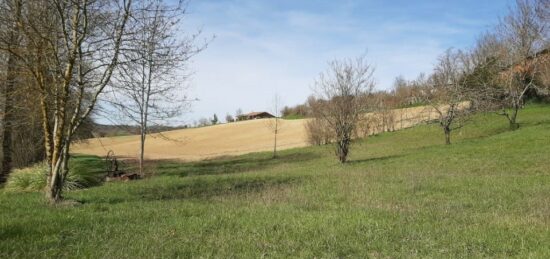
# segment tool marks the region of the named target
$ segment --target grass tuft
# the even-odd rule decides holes
[[[76,156],[70,160],[69,167],[69,173],[64,185],[64,191],[73,190],[100,185],[102,183],[105,172],[103,168],[103,162],[99,157],[93,156]],[[41,162],[29,167],[20,169],[15,169],[10,175],[4,187],[4,191],[9,192],[27,192],[40,191],[44,189],[47,182],[48,166],[46,162]]]

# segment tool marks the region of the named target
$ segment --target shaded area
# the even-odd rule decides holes
[[[314,153],[308,152],[306,153],[291,153],[281,154],[276,158],[272,158],[270,154],[265,153],[253,154],[239,157],[222,159],[208,160],[199,162],[185,163],[178,161],[159,161],[156,170],[159,174],[166,175],[188,176],[199,175],[212,175],[238,173],[243,172],[259,170],[283,164],[301,163],[320,158],[322,155]]]
[[[363,159],[358,159],[350,160],[346,163],[349,164],[353,165],[356,164],[360,164],[370,162],[383,161],[390,160],[396,158],[404,157],[407,154],[397,154],[399,155],[394,155],[379,157],[374,157]]]
[[[244,178],[241,177],[237,178],[231,178],[211,179],[195,178],[191,181],[177,183],[161,188],[146,188],[134,190],[137,200],[158,200],[181,199],[187,199],[191,198],[206,199],[216,196],[225,195],[235,195],[254,192],[259,192],[270,187],[285,185],[298,182],[298,177],[264,177]]]
[[[106,203],[113,204],[125,202],[159,201],[166,200],[193,199],[209,199],[213,197],[235,195],[260,192],[271,187],[294,184],[301,182],[305,178],[302,176],[275,176],[219,177],[196,177],[183,179],[178,177],[167,176],[163,177],[158,177],[154,180],[146,180],[138,182],[134,184],[122,183],[117,183],[110,186],[113,187],[114,192],[99,192],[89,193],[85,196],[78,197],[78,195],[74,198],[83,203]],[[126,185],[125,191],[120,192],[119,185]]]
[[[91,187],[101,185],[106,175],[106,166],[105,161],[101,158],[97,156],[89,155],[73,155],[69,163],[70,174],[74,175],[75,180],[81,188]]]

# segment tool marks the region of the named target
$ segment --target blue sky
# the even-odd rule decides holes
[[[376,67],[377,89],[390,89],[396,76],[402,75],[412,79],[421,72],[430,73],[437,56],[449,48],[468,48],[474,43],[476,36],[494,26],[513,2],[505,0],[418,1],[348,0],[339,1],[273,0],[194,0],[189,3],[187,18],[183,21],[184,31],[193,32],[200,28],[205,38],[216,36],[208,48],[193,59],[189,67],[194,73],[190,83],[189,95],[201,100],[193,104],[192,110],[177,120],[190,122],[202,117],[210,117],[215,113],[222,119],[226,113],[234,114],[238,107],[245,111],[271,110],[273,97],[277,92],[285,106],[303,103],[310,94],[315,78],[326,69],[328,61],[338,58],[356,57],[367,52],[367,57]]]

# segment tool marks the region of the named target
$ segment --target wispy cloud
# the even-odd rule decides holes
[[[478,1],[458,1],[454,3],[435,1],[421,1],[412,7],[409,1],[302,1],[203,0],[191,2],[189,19],[185,21],[188,29],[202,27],[206,36],[215,34],[216,38],[205,52],[196,57],[191,67],[196,72],[192,82],[193,88],[192,94],[202,100],[194,106],[192,115],[187,119],[195,119],[214,114],[223,115],[227,112],[232,113],[239,107],[246,111],[268,109],[274,93],[278,93],[286,104],[291,105],[303,102],[311,92],[310,88],[319,72],[325,70],[328,61],[335,58],[354,57],[368,51],[368,56],[377,67],[376,74],[379,89],[388,89],[397,75],[413,77],[422,72],[430,72],[437,56],[449,47],[464,47],[472,43],[475,36],[495,22],[500,11],[504,10],[507,4],[497,0],[490,4],[473,5]]]

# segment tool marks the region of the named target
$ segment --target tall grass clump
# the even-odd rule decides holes
[[[46,179],[48,170],[46,163],[42,162],[26,168],[18,169],[14,169],[10,175],[5,185],[5,191],[13,192],[20,191],[35,191],[40,190],[45,187],[46,183]]]
[[[86,156],[78,156],[70,160],[68,175],[64,185],[64,190],[71,190],[89,187],[96,186],[102,183],[105,173],[101,168],[102,161],[98,157]],[[48,166],[45,162],[41,162],[27,168],[15,169],[10,175],[5,185],[4,191],[8,192],[26,192],[39,191],[45,188],[47,181]]]

